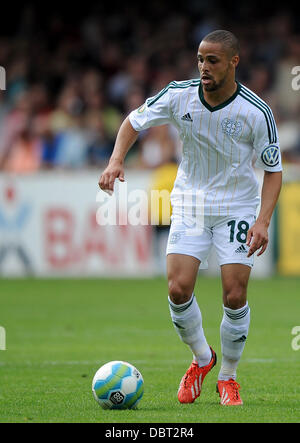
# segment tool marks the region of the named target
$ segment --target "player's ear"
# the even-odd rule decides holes
[[[234,55],[231,60],[232,65],[236,68],[238,65],[239,61],[239,57],[238,55]]]

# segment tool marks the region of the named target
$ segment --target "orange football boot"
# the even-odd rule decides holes
[[[212,357],[210,361],[206,366],[200,367],[196,361],[193,361],[186,373],[182,378],[179,386],[178,393],[178,398],[179,402],[184,403],[192,403],[200,396],[203,382],[205,377],[212,368],[216,365],[217,359],[216,353],[211,348]]]
[[[240,386],[235,380],[231,379],[227,380],[229,381],[219,380],[217,383],[217,388],[216,390],[220,397],[220,404],[225,406],[229,406],[242,405],[243,403],[239,393]]]

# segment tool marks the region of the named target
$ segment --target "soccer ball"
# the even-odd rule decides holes
[[[134,366],[127,362],[121,361],[111,361],[100,367],[93,378],[92,387],[93,396],[103,409],[135,409],[142,397],[144,392],[144,381],[142,375]]]

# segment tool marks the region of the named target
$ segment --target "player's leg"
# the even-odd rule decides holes
[[[169,293],[169,297],[173,304],[178,305],[186,303],[191,299],[194,289],[200,264],[200,260],[193,256],[176,253],[167,254],[167,273]]]
[[[200,261],[194,257],[181,254],[169,254],[167,257],[167,265],[169,289],[169,299],[170,313],[175,328],[182,341],[189,346],[193,354],[193,362],[181,380],[178,391],[178,400],[182,403],[193,403],[196,398],[200,395],[204,379],[207,374],[216,364],[216,354],[209,346],[205,337],[202,325],[202,316],[194,292],[194,288],[200,263]]]
[[[237,367],[242,355],[247,337],[250,323],[250,309],[247,300],[247,287],[250,274],[251,268],[242,264],[228,264],[221,266],[221,271],[223,291],[223,307],[224,311],[220,329],[222,353],[222,360],[219,378],[223,380],[236,379],[236,373]]]
[[[236,371],[243,352],[248,334],[250,319],[250,309],[247,302],[247,287],[251,269],[250,267],[242,264],[231,264],[223,265],[221,269],[223,292],[223,307],[224,311],[220,329],[222,356],[221,366],[218,377],[217,390],[220,396],[222,405],[242,405],[243,403],[239,393],[240,386],[236,381]]]
[[[169,295],[169,305],[171,317],[174,326],[177,333],[183,342],[189,346],[193,354],[194,359],[197,360],[199,366],[203,366],[209,363],[211,356],[211,352],[205,337],[202,325],[202,317],[201,312],[194,294],[194,289],[200,263],[198,259],[192,256],[180,254],[169,254],[167,257],[167,271]]]
[[[236,371],[243,352],[248,334],[250,319],[250,309],[247,302],[247,288],[250,274],[253,263],[253,257],[247,258],[248,247],[246,245],[246,240],[247,230],[255,220],[253,215],[249,215],[241,218],[225,218],[217,221],[213,231],[214,233],[213,241],[216,249],[221,269],[221,274],[223,290],[223,316],[220,329],[222,356],[221,366],[218,378],[218,391],[221,397],[221,404],[236,405],[243,404],[238,392],[239,386],[236,381]]]
[[[169,294],[169,304],[171,317],[176,331],[183,342],[189,346],[200,367],[208,364],[211,358],[211,352],[205,337],[202,325],[202,317],[201,312],[194,294],[194,290],[200,262],[197,258],[191,256],[180,254],[169,254],[167,257],[167,271]]]

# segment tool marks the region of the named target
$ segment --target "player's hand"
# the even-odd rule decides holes
[[[100,177],[98,184],[100,188],[104,191],[109,193],[113,193],[114,189],[114,184],[117,177],[121,182],[125,182],[124,174],[124,167],[123,162],[115,160],[111,160],[106,168]]]
[[[259,253],[256,255],[258,256],[262,255],[265,251],[267,247],[268,243],[268,228],[264,223],[260,223],[258,220],[248,231],[246,243],[249,248],[250,246],[247,257],[249,257],[254,254],[253,253],[259,249],[260,249]]]

